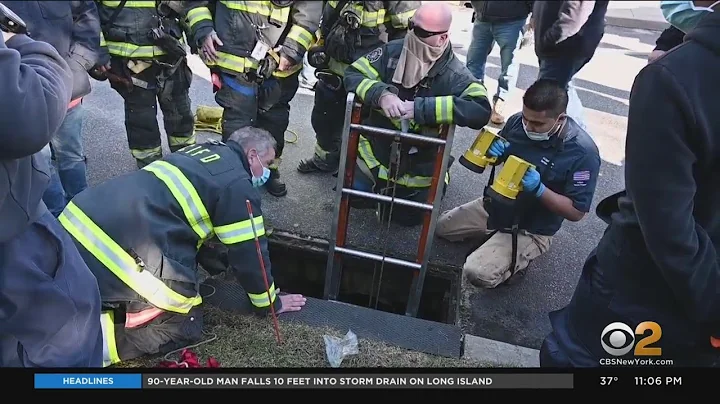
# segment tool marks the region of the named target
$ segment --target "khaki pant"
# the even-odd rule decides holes
[[[511,275],[510,267],[512,258],[512,234],[497,232],[480,247],[468,256],[463,267],[463,273],[469,282],[478,287],[493,288],[507,280]],[[471,238],[481,238],[488,235],[487,223],[489,215],[483,205],[483,200],[480,198],[440,214],[437,225],[436,233],[439,237],[452,241],[460,241]],[[530,262],[548,251],[553,237],[531,234],[521,229],[518,235],[516,267],[518,271],[526,268]]]

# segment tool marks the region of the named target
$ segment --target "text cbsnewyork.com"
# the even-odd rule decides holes
[[[260,377],[224,376],[215,376],[213,377],[176,377],[148,378],[148,385],[181,386],[300,386],[400,386],[406,385],[413,386],[479,386],[492,384],[492,377],[463,377],[419,376],[407,377],[401,376],[383,377]]]

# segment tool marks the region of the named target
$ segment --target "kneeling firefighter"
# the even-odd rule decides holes
[[[198,249],[203,242],[215,237],[227,247],[229,264],[258,313],[298,311],[306,301],[301,295],[279,295],[272,278],[259,195],[256,189],[269,177],[267,166],[274,158],[275,143],[269,132],[246,126],[231,135],[226,144],[216,141],[204,144],[188,146],[139,170],[111,179],[76,196],[59,217],[61,223],[74,240],[81,255],[97,279],[103,304],[102,327],[105,344],[105,366],[146,355],[166,353],[197,342],[202,338],[203,317],[197,270]]]
[[[271,176],[265,187],[269,193],[279,197],[287,194],[286,186],[280,179],[278,168],[285,142],[284,138],[289,122],[290,103],[297,91],[303,58],[313,39],[321,18],[322,2],[316,1],[197,1],[191,2],[188,20],[194,42],[201,50],[201,56],[214,76],[215,101],[224,109],[222,120],[222,138],[225,139],[237,129],[246,126],[254,126],[267,129],[277,141],[276,160],[270,166]]]
[[[389,41],[404,38],[406,33],[409,19],[420,5],[421,1],[327,1],[324,7],[320,30],[321,35],[317,45],[308,50],[308,61],[316,70],[317,83],[315,89],[315,97],[311,120],[316,136],[316,145],[313,157],[300,162],[297,169],[300,173],[323,172],[335,172],[338,168],[346,99],[347,95],[342,82],[345,71],[348,65],[375,48]]]
[[[345,72],[344,83],[347,91],[356,93],[370,111],[363,124],[397,130],[402,129],[401,119],[409,122],[409,131],[427,136],[438,136],[441,125],[454,124],[479,130],[489,122],[491,108],[485,88],[453,54],[448,33],[452,18],[451,9],[443,2],[428,2],[419,8],[410,23],[411,29],[403,40],[392,41],[372,51],[351,64]],[[353,188],[426,203],[434,171],[437,147],[426,144],[412,145],[382,136],[361,137],[358,148],[357,171]],[[392,219],[401,225],[414,226],[422,222],[424,211],[417,208],[401,207],[392,212]],[[380,218],[384,221],[391,212],[384,203],[381,207]],[[363,208],[364,203],[353,202],[355,207]],[[449,183],[449,176],[445,176],[445,184]]]
[[[172,152],[195,143],[194,122],[189,94],[192,73],[187,64],[185,47],[181,40],[183,36],[185,14],[180,1],[97,1],[102,31],[101,44],[102,52],[97,66],[90,74],[98,80],[109,79],[111,85],[125,100],[125,124],[130,150],[140,168],[162,157],[160,132],[157,120],[157,103],[162,110],[169,147]]]
[[[592,138],[573,120],[566,115],[568,98],[566,90],[556,81],[541,79],[528,88],[523,98],[524,104],[522,112],[512,115],[498,135],[483,130],[471,149],[460,158],[460,163],[478,173],[489,164],[493,164],[489,182],[482,197],[443,213],[438,218],[436,234],[450,241],[462,241],[468,239],[482,242],[467,256],[463,269],[464,277],[476,287],[493,288],[505,282],[511,283],[522,278],[530,262],[548,251],[554,235],[565,220],[580,221],[590,209],[596,185],[600,164],[599,152]],[[504,165],[496,178],[495,169],[498,164]]]

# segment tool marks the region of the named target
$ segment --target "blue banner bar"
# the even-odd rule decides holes
[[[35,378],[34,383],[35,389],[142,389],[142,374],[34,374]]]

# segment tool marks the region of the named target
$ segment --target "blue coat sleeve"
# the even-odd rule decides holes
[[[38,152],[48,143],[63,121],[70,99],[72,87],[72,76],[67,64],[52,46],[44,42],[35,41],[24,35],[16,35],[4,43],[0,42],[0,91],[3,101],[0,116],[0,128],[14,128],[0,130],[0,160],[23,158]]]

